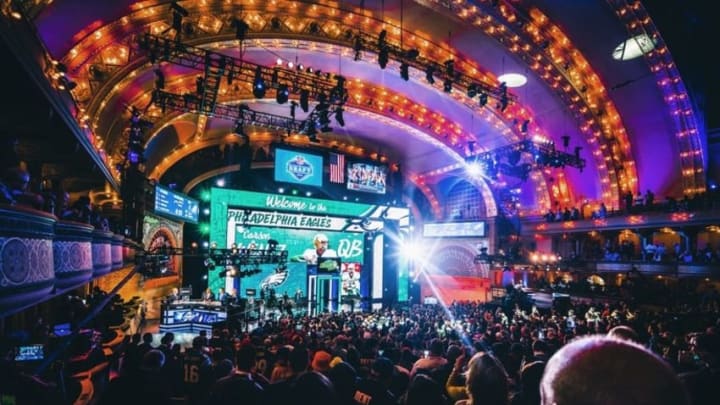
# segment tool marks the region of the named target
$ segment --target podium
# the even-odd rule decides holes
[[[213,325],[227,320],[227,309],[218,302],[192,301],[180,301],[172,303],[164,303],[161,307],[161,315],[160,332],[176,332],[197,333],[204,329],[210,334],[212,333]]]

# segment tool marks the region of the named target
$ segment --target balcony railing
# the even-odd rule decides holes
[[[720,217],[720,209],[692,212],[658,212],[652,211],[636,214],[617,216],[595,219],[587,219],[571,221],[547,222],[543,217],[536,217],[523,219],[522,235],[531,235],[536,233],[549,234],[613,230],[620,230],[630,228],[654,228],[717,224]]]
[[[32,209],[18,206],[0,205],[0,317],[19,311],[31,305],[35,305],[59,293],[81,286],[92,278],[134,263],[135,252],[142,247],[138,244],[108,232],[98,231],[88,224],[65,221],[60,221],[53,215]]]

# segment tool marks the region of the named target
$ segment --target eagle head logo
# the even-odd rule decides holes
[[[261,289],[275,288],[283,284],[288,278],[289,274],[289,270],[286,269],[278,272],[274,272],[268,276],[263,279],[260,284]]]

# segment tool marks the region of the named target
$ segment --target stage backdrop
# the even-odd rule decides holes
[[[263,286],[272,287],[279,296],[286,292],[292,298],[297,290],[301,290],[303,297],[306,293],[307,263],[300,261],[305,249],[313,249],[313,240],[318,231],[305,229],[272,228],[259,226],[246,226],[236,223],[233,241],[241,248],[252,246],[261,249],[267,249],[267,240],[272,239],[280,242],[277,248],[279,250],[287,250],[289,259],[286,272],[276,272],[277,265],[260,265],[261,273],[248,277],[239,279],[239,296],[245,297],[248,289],[254,289],[258,297]],[[357,233],[321,231],[329,239],[329,248],[335,250],[342,261],[343,265],[353,263],[360,268],[363,262],[364,247],[363,249],[364,235]]]
[[[383,207],[376,205],[314,199],[302,197],[213,188],[211,194],[210,243],[216,242],[219,247],[230,248],[234,242],[245,248],[254,242],[257,249],[266,249],[269,238],[279,242],[278,249],[287,249],[290,260],[313,246],[313,238],[318,232],[328,236],[330,248],[335,250],[343,262],[363,264],[364,259],[363,230],[356,220],[360,218],[366,219],[365,228],[382,229],[382,222],[379,218]],[[263,282],[277,284],[276,293],[287,292],[292,297],[298,288],[305,290],[306,263],[289,262],[287,274],[275,274],[276,266],[264,265],[260,274],[242,279],[238,293],[243,297],[249,289],[256,289],[257,295]],[[220,266],[208,273],[208,286],[215,291],[225,286],[225,279],[219,277]],[[281,287],[279,281],[286,278]]]

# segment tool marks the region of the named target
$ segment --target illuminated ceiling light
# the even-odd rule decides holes
[[[502,75],[498,77],[498,82],[504,82],[508,88],[512,88],[521,87],[527,83],[527,79],[524,75],[517,73],[508,73]]]
[[[612,53],[612,57],[616,60],[626,61],[637,58],[650,52],[655,49],[656,42],[646,34],[641,34],[625,41],[616,46]]]

